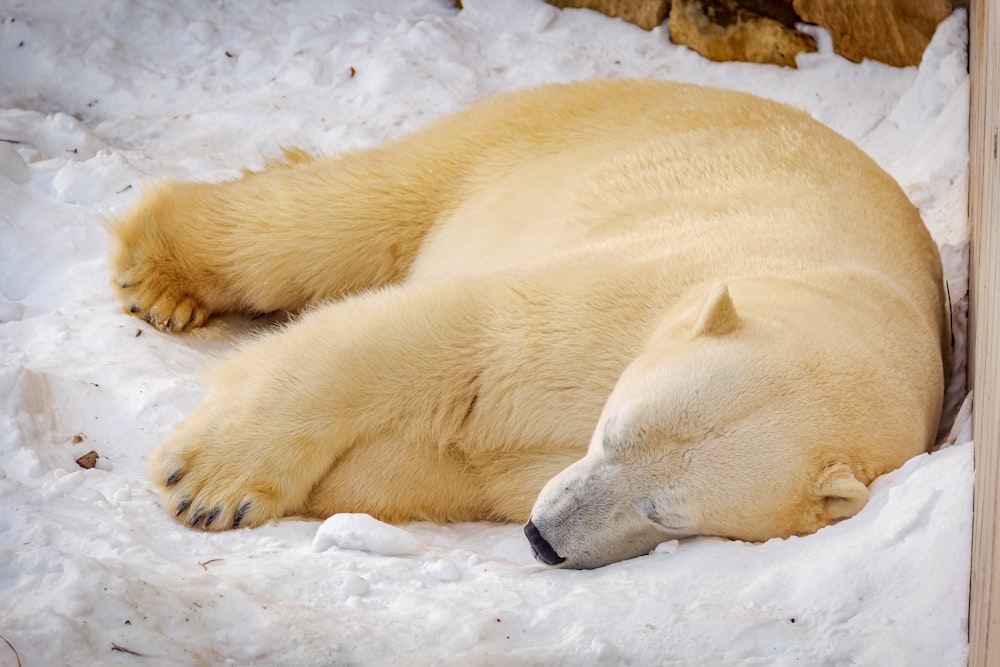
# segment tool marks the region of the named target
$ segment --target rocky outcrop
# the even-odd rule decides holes
[[[574,8],[595,10],[609,16],[623,19],[645,29],[649,30],[662,24],[667,14],[669,4],[668,0],[546,0],[550,4],[562,8]]]
[[[951,14],[954,7],[952,0],[794,0],[794,8],[804,21],[823,26],[831,32],[835,51],[846,58],[858,62],[865,58],[874,59],[895,66],[917,65],[939,22]]]
[[[795,15],[790,3],[746,3],[735,0],[673,0],[669,16],[670,37],[674,43],[685,45],[707,58],[717,61],[740,61],[796,67],[795,57],[800,53],[816,51],[815,41],[795,28]],[[777,5],[785,20],[777,19],[744,5]]]
[[[675,43],[685,45],[712,60],[768,63],[794,67],[796,55],[816,50],[815,40],[797,29],[797,23],[812,23],[830,30],[836,53],[857,62],[869,58],[897,66],[917,65],[939,22],[948,16],[956,6],[967,6],[967,0],[671,0],[546,0],[559,8],[582,8],[595,10],[633,23],[648,30],[661,25],[669,12],[670,39]]]

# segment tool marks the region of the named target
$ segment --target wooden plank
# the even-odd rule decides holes
[[[1000,406],[998,402],[1000,355],[1000,192],[1000,52],[1000,11],[992,0],[973,0],[970,4],[970,62],[971,84],[970,129],[970,174],[969,210],[972,235],[970,289],[970,383],[974,390],[973,434],[975,441],[975,477],[972,569],[970,599],[970,666],[975,667],[997,667],[1000,663],[1000,532],[997,525],[1000,507]]]

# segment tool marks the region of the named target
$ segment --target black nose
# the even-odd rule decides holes
[[[534,553],[534,557],[541,562],[548,565],[559,565],[567,559],[559,556],[549,543],[541,534],[533,522],[529,521],[524,528],[524,532]]]

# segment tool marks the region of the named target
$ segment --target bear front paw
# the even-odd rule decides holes
[[[260,468],[258,459],[245,449],[240,452],[226,452],[227,446],[218,447],[218,440],[199,440],[183,441],[174,434],[157,449],[150,466],[150,476],[161,489],[164,508],[178,521],[194,528],[218,531],[241,527],[253,527],[294,512],[281,491],[281,486],[269,477],[268,471]]]
[[[208,489],[192,477],[192,483],[180,483],[189,472],[182,468],[175,471],[160,483],[165,487],[162,495],[165,508],[178,521],[194,528],[218,531],[243,527],[255,527],[273,518],[279,518],[282,514],[274,510],[266,495],[244,492],[239,484],[227,490],[224,485],[214,484]]]
[[[282,397],[295,392],[273,391],[278,383],[260,375],[259,364],[247,370],[238,354],[222,387],[215,387],[207,399],[155,448],[150,457],[148,473],[161,490],[164,508],[179,521],[193,527],[210,530],[257,526],[270,520],[304,512],[310,491],[331,462],[322,448],[307,438],[312,431],[275,417],[291,410],[282,403]],[[294,395],[292,402],[301,403]]]

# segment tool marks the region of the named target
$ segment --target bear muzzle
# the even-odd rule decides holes
[[[558,554],[549,543],[542,535],[534,523],[530,519],[524,528],[524,532],[532,549],[535,559],[544,564],[554,566],[563,563],[566,559]]]

